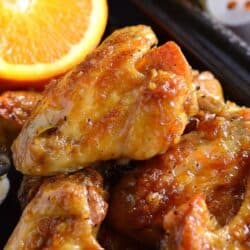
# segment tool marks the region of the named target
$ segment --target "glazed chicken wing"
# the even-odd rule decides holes
[[[230,220],[228,224],[224,226],[220,226],[209,210],[204,197],[198,195],[184,204],[171,210],[164,218],[164,228],[166,233],[165,240],[162,241],[161,249],[166,250],[176,249],[181,250],[196,250],[211,249],[215,250],[228,249],[248,250],[250,246],[250,234],[249,230],[250,220],[250,213],[249,209],[250,203],[250,178],[248,177],[246,188],[246,192],[244,200],[236,216]],[[231,204],[232,208],[235,204]]]
[[[109,219],[110,224],[118,230],[144,243],[157,247],[165,237],[165,249],[243,249],[250,244],[249,222],[250,214],[249,191],[245,194],[247,178],[249,174],[250,154],[250,110],[246,108],[240,108],[230,103],[225,105],[225,110],[220,112],[221,116],[207,113],[200,117],[196,130],[182,136],[180,143],[170,148],[164,155],[156,157],[143,163],[138,163],[138,168],[123,177],[114,190],[111,196]],[[198,241],[208,241],[207,248]],[[233,248],[220,248],[224,244]],[[184,248],[179,240],[186,242]],[[240,248],[234,248],[237,244]],[[210,230],[212,235],[210,240]]]
[[[107,207],[106,198],[106,194],[102,186],[102,177],[95,171],[90,169],[86,171],[80,172],[70,175],[63,175],[44,179],[38,191],[32,200],[26,207],[17,226],[4,249],[7,250],[31,250],[40,249],[53,250],[58,249],[71,250],[76,249],[89,250],[102,249],[96,240],[96,236],[98,229],[106,214]]]
[[[13,146],[13,157],[16,168],[25,174],[36,175],[50,175],[62,172],[73,171],[103,161],[111,159],[133,159],[142,160],[165,152],[169,146],[178,141],[188,121],[188,116],[196,112],[197,108],[192,79],[191,69],[176,43],[170,42],[158,48],[151,49],[157,42],[155,35],[150,28],[142,25],[122,29],[115,32],[95,51],[80,65],[62,79],[51,86],[47,91],[43,99],[34,111],[29,121],[24,127]]]

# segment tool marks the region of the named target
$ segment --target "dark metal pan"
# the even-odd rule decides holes
[[[226,93],[229,98],[241,104],[250,105],[250,47],[242,40],[230,30],[218,23],[203,12],[186,1],[172,0],[131,0],[138,8],[156,24],[191,54],[195,58],[200,62],[200,66],[205,68],[211,71],[219,78],[222,83]]]

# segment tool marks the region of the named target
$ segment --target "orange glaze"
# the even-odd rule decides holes
[[[40,186],[34,197],[30,197],[24,198],[25,194],[22,194],[22,199],[26,200],[31,199],[29,203],[25,208],[19,222],[16,227],[4,249],[7,250],[28,250],[32,249],[36,250],[45,249],[51,250],[60,249],[87,249],[100,250],[102,249],[96,240],[96,236],[100,225],[104,219],[107,211],[107,202],[106,204],[107,195],[103,187],[102,178],[95,170],[89,169],[84,171],[75,173],[70,175],[61,175],[54,177],[37,180]]]
[[[41,98],[42,94],[37,92],[29,91],[6,91],[0,95],[0,117],[10,122],[14,122],[16,126],[21,127],[28,118],[36,105]]]
[[[138,163],[138,168],[123,177],[112,193],[109,215],[109,222],[118,230],[146,244],[153,246],[157,246],[165,236],[163,224],[164,217],[168,215],[174,209],[189,203],[197,195],[203,197],[209,213],[215,217],[218,227],[224,228],[237,214],[241,206],[246,188],[246,183],[248,175],[248,166],[250,162],[250,125],[248,121],[244,120],[245,115],[240,117],[240,108],[224,116],[208,116],[200,117],[200,121],[196,130],[182,136],[180,143],[170,148],[164,155],[155,157],[151,160],[142,163]],[[241,246],[247,243],[243,240],[239,239],[237,243]],[[169,249],[187,249],[185,248],[171,248],[171,242],[167,242]],[[183,226],[184,221],[180,220],[180,231]],[[249,109],[245,109],[244,113],[249,112]],[[250,213],[246,212],[248,217],[250,219]],[[172,235],[173,239],[178,235]],[[211,246],[216,243],[211,242]],[[175,232],[170,230],[172,234]]]

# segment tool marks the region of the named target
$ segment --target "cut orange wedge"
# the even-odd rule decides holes
[[[107,18],[107,0],[2,0],[0,4],[0,78],[3,79],[18,82],[37,82],[57,76],[67,71],[84,59],[86,55],[98,45],[105,29]]]

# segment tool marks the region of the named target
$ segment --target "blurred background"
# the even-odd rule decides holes
[[[250,42],[250,0],[191,0],[192,3],[208,13],[214,18],[232,30],[244,40],[249,44]]]

